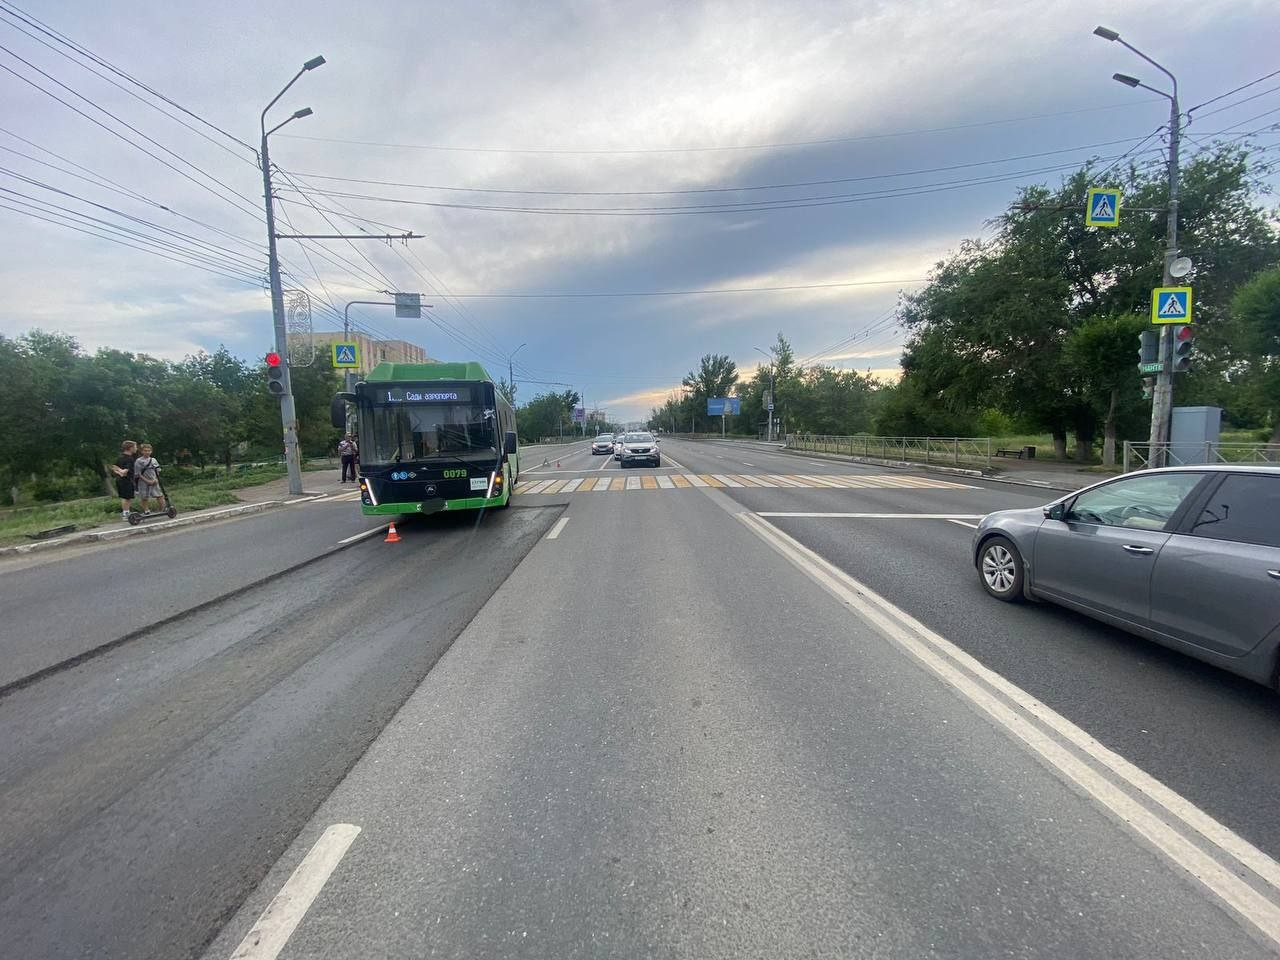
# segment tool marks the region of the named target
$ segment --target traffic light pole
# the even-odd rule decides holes
[[[280,396],[280,405],[289,493],[293,495],[301,495],[303,491],[295,403],[291,386],[291,377],[282,287],[278,261],[271,177],[271,166],[268,150],[268,135],[264,130],[261,141],[261,158],[268,239],[268,261],[275,344],[275,349],[281,359],[283,392]]]
[[[1161,327],[1159,357],[1163,365],[1157,375],[1153,393],[1152,412],[1149,437],[1149,461],[1152,466],[1165,466],[1164,448],[1159,445],[1168,442],[1173,400],[1174,353],[1173,332],[1170,325],[1164,323]],[[1177,241],[1177,221],[1179,201],[1179,152],[1181,123],[1176,79],[1171,74],[1167,74],[1173,82],[1173,93],[1171,97],[1169,162],[1168,167],[1168,199],[1165,254],[1161,286],[1172,286],[1176,279],[1171,272],[1172,265],[1178,254]]]

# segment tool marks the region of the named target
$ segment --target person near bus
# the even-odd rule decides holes
[[[356,481],[356,459],[358,455],[358,447],[352,435],[348,434],[338,443],[338,452],[340,456],[342,467],[341,483],[346,483],[349,475],[351,483]]]

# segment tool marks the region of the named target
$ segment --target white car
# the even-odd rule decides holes
[[[619,457],[622,469],[634,463],[648,463],[655,467],[661,467],[661,457],[659,447],[659,441],[649,432],[633,432],[623,435]]]

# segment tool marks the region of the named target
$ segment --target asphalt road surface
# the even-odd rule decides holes
[[[339,542],[372,527],[347,503],[297,506],[148,544],[205,562],[162,582],[189,586],[166,623],[0,696],[0,941],[5,955],[28,957],[569,957],[1270,956],[1280,945],[1280,834],[1274,809],[1280,714],[1275,694],[1053,607],[999,605],[980,590],[967,553],[973,518],[993,509],[1045,502],[1045,492],[958,477],[792,456],[761,445],[664,440],[662,468],[623,469],[580,443],[528,451],[514,508],[483,518],[434,518],[402,527],[403,543]],[[0,584],[48,568],[73,589],[96,590],[100,552],[0,574]],[[296,569],[269,542],[272,519],[311,561]],[[51,600],[26,579],[25,624]],[[58,637],[60,653],[90,643],[69,626]],[[0,653],[32,651],[26,638],[3,634]],[[161,602],[144,587],[132,602]]]

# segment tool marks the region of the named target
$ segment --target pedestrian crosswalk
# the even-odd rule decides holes
[[[705,488],[790,488],[837,489],[882,488],[925,489],[974,489],[969,485],[928,477],[893,475],[838,474],[833,475],[711,474],[682,473],[669,475],[652,474],[540,480],[535,478],[519,481],[513,490],[515,495],[556,495],[604,492],[624,492]]]

